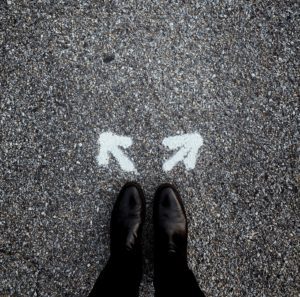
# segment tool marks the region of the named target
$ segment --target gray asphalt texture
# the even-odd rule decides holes
[[[145,272],[141,288],[141,297],[153,296],[153,271],[151,210],[153,193],[161,182],[172,182],[177,186],[184,200],[189,220],[189,264],[207,296],[299,296],[299,238],[296,231],[299,226],[299,190],[300,184],[299,133],[299,4],[295,1],[270,0],[256,1],[229,0],[177,1],[52,1],[48,0],[30,1],[1,0],[0,7],[1,90],[0,95],[0,199],[1,205],[0,296],[86,296],[109,257],[109,227],[110,213],[117,194],[127,180],[139,181],[145,190],[148,210],[145,231]],[[168,174],[162,171],[162,162],[173,153],[161,145],[164,137],[198,131],[204,138],[195,170],[187,171],[181,163]],[[134,145],[125,151],[136,165],[139,175],[122,172],[113,159],[109,168],[99,167],[96,160],[99,149],[97,142],[100,133],[107,131],[133,137]]]

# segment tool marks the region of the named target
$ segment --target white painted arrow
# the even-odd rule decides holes
[[[133,142],[130,137],[122,136],[117,135],[110,132],[105,132],[100,135],[98,142],[100,146],[100,151],[97,157],[98,164],[102,166],[108,166],[109,162],[110,154],[117,160],[122,170],[129,172],[133,172],[138,173],[133,163],[124,153],[120,148],[121,147],[125,149],[131,146]]]
[[[183,162],[188,170],[195,167],[199,149],[203,144],[203,138],[197,133],[192,133],[190,134],[178,135],[165,138],[162,143],[165,146],[172,150],[180,148],[174,155],[163,164],[163,171],[170,171],[178,162],[183,161]]]

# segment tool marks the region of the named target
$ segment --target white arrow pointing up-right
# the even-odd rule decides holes
[[[203,144],[203,138],[197,133],[190,133],[192,134],[187,134],[168,137],[163,140],[162,144],[172,150],[179,149],[174,155],[163,164],[163,171],[170,171],[178,162],[183,161],[187,169],[192,169],[195,167],[199,149]]]

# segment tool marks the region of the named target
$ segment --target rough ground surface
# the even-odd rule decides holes
[[[299,223],[299,123],[299,4],[295,1],[272,0],[244,1],[240,0],[166,1],[49,1],[1,0],[0,5],[1,88],[0,95],[0,199],[1,205],[0,296],[86,296],[108,258],[109,226],[110,212],[119,189],[126,180],[136,180],[141,183],[147,196],[148,211],[145,238],[150,239],[145,247],[145,272],[140,296],[153,296],[152,267],[151,214],[152,196],[159,183],[167,181],[175,183],[181,191],[188,212],[190,229],[189,246],[190,264],[207,296],[299,296],[299,242],[296,228]],[[171,154],[161,144],[163,137],[197,131],[203,136],[204,141],[195,170],[187,171],[182,164],[167,174],[162,171],[162,163]],[[96,160],[99,134],[105,131],[131,136],[135,144],[126,151],[136,165],[139,175],[124,173],[113,160],[109,169],[98,167]]]

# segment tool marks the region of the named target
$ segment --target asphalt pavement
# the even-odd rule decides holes
[[[145,243],[145,271],[141,287],[141,297],[153,296],[152,216],[152,200],[155,189],[161,182],[171,182],[177,186],[184,200],[189,221],[189,264],[206,296],[295,297],[300,295],[299,262],[299,192],[300,183],[299,36],[299,1],[280,0],[126,1],[81,0],[59,1],[43,0],[33,1],[1,0],[0,5],[0,233],[0,296],[54,296],[86,296],[109,257],[109,227],[110,213],[117,194],[123,184],[131,180],[140,182],[145,191],[148,211],[144,235]],[[198,152],[195,167],[188,168],[184,162],[178,162],[170,171],[163,170],[165,162],[175,153],[164,145],[164,138],[191,133],[201,135],[203,142]],[[99,163],[100,146],[98,139],[103,132],[131,138],[132,144],[121,151],[134,165],[135,171],[123,170],[116,158],[111,156],[107,165]]]

